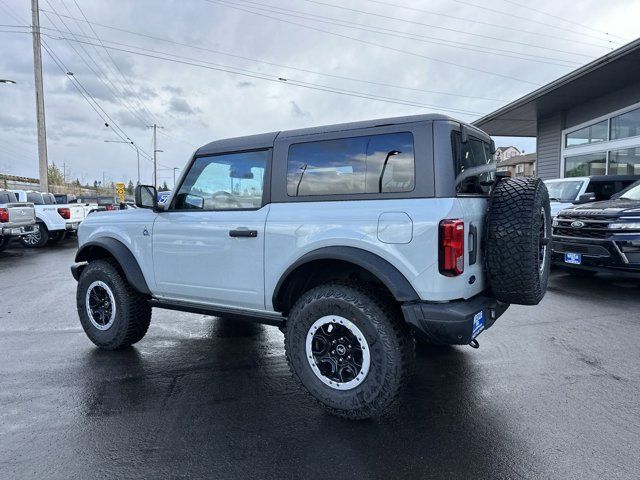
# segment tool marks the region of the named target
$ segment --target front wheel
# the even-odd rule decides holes
[[[413,339],[400,310],[393,300],[375,289],[367,289],[359,285],[328,284],[319,286],[305,293],[296,303],[289,314],[285,331],[285,348],[288,362],[294,376],[316,401],[331,413],[349,419],[362,419],[381,416],[392,411],[411,376],[415,358],[415,348]]]
[[[100,348],[111,350],[125,348],[141,340],[146,333],[150,323],[151,315],[151,307],[145,297],[134,290],[114,263],[107,260],[98,260],[89,263],[81,272],[77,288],[77,308],[82,326],[89,339]]]

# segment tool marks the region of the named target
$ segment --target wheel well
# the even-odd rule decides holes
[[[349,281],[367,284],[380,289],[394,299],[391,292],[378,277],[365,268],[345,260],[329,259],[321,259],[304,263],[288,274],[286,278],[282,283],[274,300],[274,309],[287,315],[293,305],[301,295],[319,285],[330,282]]]
[[[91,245],[81,250],[78,254],[76,258],[76,262],[88,262],[93,260],[104,259],[113,259],[117,263],[118,263],[114,255],[105,248],[100,246],[95,245]]]

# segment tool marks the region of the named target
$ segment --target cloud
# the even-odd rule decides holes
[[[172,97],[169,103],[169,110],[174,113],[184,115],[193,115],[201,111],[196,107],[192,107],[184,98]]]
[[[290,103],[292,115],[293,115],[298,118],[310,118],[310,113],[302,110],[295,101],[291,100]]]
[[[105,111],[144,152],[151,153],[151,131],[144,126],[158,122],[168,135],[157,135],[163,165],[182,168],[196,146],[216,139],[300,127],[431,112],[439,107],[487,113],[536,88],[531,84],[463,68],[469,67],[544,84],[574,69],[497,55],[497,49],[514,51],[516,56],[531,54],[584,63],[608,52],[607,44],[588,36],[597,32],[572,26],[558,28],[543,14],[495,0],[486,0],[480,8],[470,7],[454,12],[466,21],[356,0],[332,3],[436,26],[424,28],[394,20],[393,29],[440,39],[436,44],[426,37],[402,38],[345,27],[320,25],[295,17],[286,20],[353,37],[345,38],[206,2],[170,2],[176,8],[159,8],[154,0],[127,2],[78,2],[89,20],[198,47],[190,48],[102,27],[96,30],[105,44],[152,54],[149,49],[171,55],[160,55],[177,61],[189,56],[210,69],[113,50],[109,52],[126,78],[126,82],[101,47],[84,46],[100,69],[84,54],[91,70],[66,41],[45,37],[46,43]],[[50,159],[69,164],[77,176],[92,181],[106,171],[117,177],[136,178],[135,153],[125,145],[104,144],[103,139],[120,139],[111,129],[104,128],[103,111],[98,115],[43,50],[45,97]],[[16,162],[4,155],[2,145],[35,152],[36,138],[31,35],[0,33],[0,73],[17,81],[17,85],[0,85],[0,164],[11,162],[15,174],[37,176],[37,160]],[[634,39],[640,32],[640,4],[626,0],[585,0],[572,3],[572,15],[591,28]],[[384,26],[384,20],[356,12],[334,11],[326,14],[373,26]],[[566,17],[564,2],[539,0],[535,9]],[[30,17],[29,1],[4,0],[26,23]],[[450,15],[450,0],[421,1],[435,12]],[[414,106],[360,98],[355,95],[373,95],[426,106]],[[311,87],[348,90],[354,95],[344,95],[294,85],[302,82]],[[152,169],[149,161],[142,160],[142,181],[150,182]],[[512,26],[517,30],[490,29],[474,20]],[[444,45],[465,42],[490,54]],[[462,120],[473,120],[477,114],[452,114]],[[295,1],[278,2],[285,8],[297,8]],[[290,82],[267,81],[260,78],[289,78]],[[511,13],[540,23],[510,18]],[[70,22],[68,26],[79,33],[78,23]],[[488,8],[504,11],[504,15],[488,12]],[[43,15],[43,27],[52,27]],[[478,97],[502,98],[491,102]],[[109,42],[119,42],[133,47],[117,46]]]

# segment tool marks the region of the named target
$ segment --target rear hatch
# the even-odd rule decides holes
[[[8,211],[9,225],[12,226],[27,226],[35,223],[35,210],[33,204],[27,203],[11,203],[6,206]]]

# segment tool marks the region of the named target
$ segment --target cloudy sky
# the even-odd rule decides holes
[[[136,153],[125,144],[103,142],[130,138],[142,149],[142,182],[151,181],[152,163],[144,156],[152,152],[150,123],[164,126],[158,135],[160,179],[172,183],[171,167],[182,167],[195,148],[214,139],[323,124],[431,112],[445,113],[469,122],[640,36],[640,0],[540,0],[534,3],[523,0],[201,0],[162,1],[142,0],[40,0],[42,33],[46,48],[43,58],[49,161],[66,165],[67,174],[91,184],[95,180],[125,181],[136,178]],[[0,84],[0,172],[36,177],[38,172],[31,36],[23,26],[30,22],[30,0],[0,0],[0,77],[15,80],[17,85]],[[534,139],[498,139],[497,144],[515,144],[529,152],[535,150]]]

